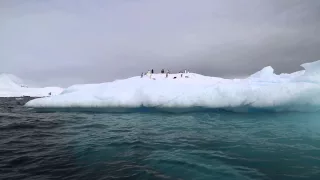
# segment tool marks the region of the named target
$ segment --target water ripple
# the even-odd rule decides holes
[[[279,179],[320,179],[320,135],[319,131],[320,127],[319,114],[294,113],[272,114],[265,113],[251,114],[240,114],[220,112],[178,114],[144,113],[109,114],[81,113],[36,113],[24,108],[13,100],[5,99],[0,102],[0,179],[109,179],[233,179],[264,179],[268,180]]]

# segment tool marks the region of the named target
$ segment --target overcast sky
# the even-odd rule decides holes
[[[138,75],[142,72],[152,68],[158,71],[163,68],[169,68],[175,70],[187,68],[194,72],[212,76],[229,77],[245,76],[255,72],[266,66],[271,65],[278,72],[290,72],[301,69],[300,64],[320,59],[320,0],[314,0],[0,0],[0,72],[12,73],[24,79],[33,80],[43,85],[56,85],[65,86],[73,84],[103,82]]]

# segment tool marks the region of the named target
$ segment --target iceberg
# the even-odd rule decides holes
[[[0,74],[0,97],[21,97],[25,96],[36,97],[41,97],[48,96],[49,94],[53,95],[57,95],[61,93],[63,89],[59,87],[46,87],[42,88],[30,87],[24,83],[25,82],[16,76],[11,74],[2,73],[4,74]]]
[[[86,111],[109,112],[154,111],[179,112],[186,112],[210,110],[220,110],[238,112],[285,112],[289,111],[306,112],[315,112],[320,110],[320,60],[315,62],[300,65],[306,70],[299,71],[289,74],[275,74],[273,68],[268,66],[246,78],[242,79],[227,79],[216,77],[205,76],[195,73],[171,74],[166,78],[166,74],[154,74],[142,77],[138,76],[106,83],[75,85],[65,89],[60,95],[36,99],[27,102],[25,106],[40,111]]]

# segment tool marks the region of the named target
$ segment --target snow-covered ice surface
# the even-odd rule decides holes
[[[277,112],[289,111],[312,112],[320,110],[320,60],[315,62],[301,65],[305,70],[289,74],[285,74],[275,75],[272,67],[266,67],[245,79],[226,79],[215,77],[202,76],[194,73],[180,74],[170,74],[167,79],[164,74],[153,74],[151,78],[146,76],[142,78],[139,76],[107,83],[95,84],[75,85],[65,89],[59,96],[41,98],[29,101],[25,106],[48,111],[54,110],[67,111],[90,111],[121,112],[143,110],[152,110],[178,112],[210,110],[225,110],[239,112],[254,112],[258,111]]]
[[[52,95],[56,95],[60,94],[63,90],[62,88],[56,87],[47,87],[41,88],[29,87],[19,78],[11,74],[0,74],[0,97],[20,97],[24,96],[37,97],[41,97],[48,96],[50,92],[51,94]]]

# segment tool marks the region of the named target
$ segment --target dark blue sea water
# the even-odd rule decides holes
[[[262,113],[248,114],[220,112],[213,112],[181,114],[143,113],[109,114],[105,113],[37,113],[22,107],[24,101],[12,99],[1,99],[0,108],[0,179],[27,179],[31,180],[56,179],[107,179],[165,179],[206,180],[219,179],[223,180],[262,179],[282,180],[291,179],[320,179],[320,114],[314,113]]]

